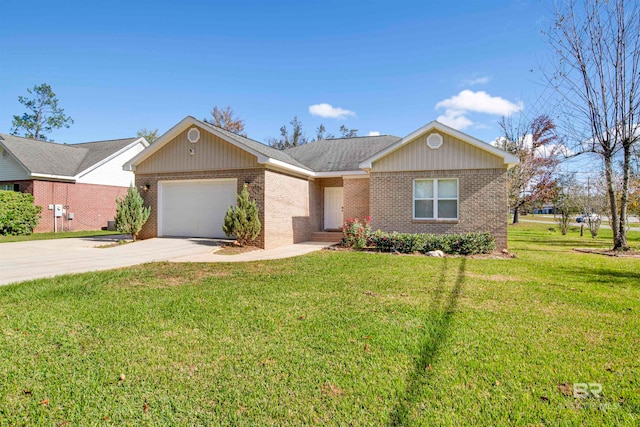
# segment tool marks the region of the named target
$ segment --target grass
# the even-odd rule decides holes
[[[543,425],[638,425],[640,421],[640,277],[639,260],[575,253],[571,247],[606,247],[609,241],[550,232],[547,225],[526,223],[510,227],[511,250],[519,256],[513,259],[444,258],[324,251],[293,259],[237,264],[148,264],[131,268],[33,281],[0,288],[0,425],[184,425]],[[571,390],[573,383],[597,383],[602,385],[601,398],[574,398]],[[628,233],[635,246],[640,240],[640,233]]]
[[[93,230],[91,231],[61,232],[56,233],[52,232],[42,233],[35,233],[28,235],[21,235],[17,236],[7,235],[0,235],[0,243],[19,242],[24,241],[47,240],[70,238],[87,237],[122,234],[115,231]]]

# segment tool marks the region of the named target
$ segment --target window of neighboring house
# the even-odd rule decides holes
[[[413,218],[418,220],[425,219],[458,219],[458,179],[415,179],[413,183]]]
[[[0,184],[0,190],[9,191],[15,191],[19,192],[19,184]]]

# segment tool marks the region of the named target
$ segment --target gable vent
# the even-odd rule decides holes
[[[200,131],[197,127],[193,127],[188,131],[187,136],[187,138],[189,142],[194,143],[198,142],[200,138]]]
[[[440,148],[443,144],[443,138],[441,134],[437,133],[433,133],[429,135],[427,139],[427,143],[428,147],[432,149],[436,149]]]

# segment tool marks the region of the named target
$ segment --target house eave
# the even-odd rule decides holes
[[[31,173],[30,176],[31,178],[36,179],[41,178],[47,180],[63,181],[70,182],[76,182],[76,178],[72,176],[67,176],[51,174],[35,173]]]

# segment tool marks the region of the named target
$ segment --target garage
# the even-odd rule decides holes
[[[226,238],[222,228],[227,208],[236,205],[237,179],[190,180],[162,181],[158,183],[158,236],[171,237],[203,237]]]

